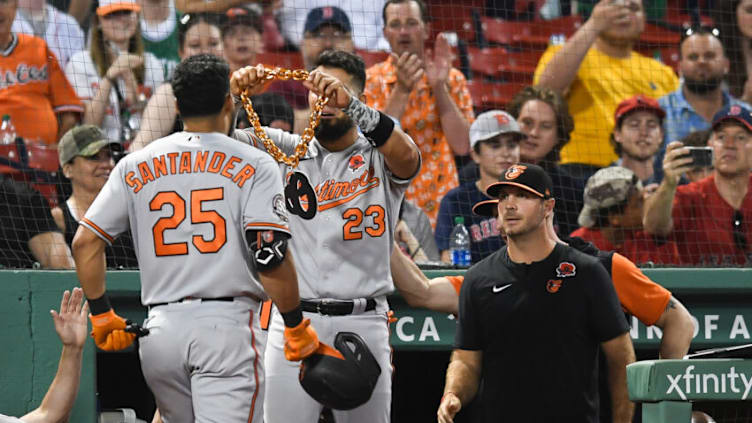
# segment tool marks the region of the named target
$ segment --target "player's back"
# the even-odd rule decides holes
[[[115,169],[103,191],[121,190],[126,200],[121,203],[114,194],[107,197],[114,203],[103,207],[126,207],[141,272],[142,302],[148,304],[174,301],[187,297],[210,298],[249,295],[265,297],[251,266],[244,233],[246,228],[287,231],[286,218],[283,208],[281,179],[277,165],[267,154],[218,133],[200,134],[180,132],[154,142],[144,149],[126,156]],[[108,233],[119,233],[123,230],[115,224],[106,224]],[[112,209],[116,216],[122,212]],[[107,221],[100,215],[95,218]]]

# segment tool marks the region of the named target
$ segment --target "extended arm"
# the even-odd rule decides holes
[[[676,299],[672,296],[669,301],[665,310],[655,325],[662,329],[662,337],[659,352],[659,358],[664,359],[681,359],[688,353],[695,329],[695,324],[686,308]]]
[[[672,208],[674,199],[680,176],[685,172],[691,169],[692,158],[687,155],[688,151],[683,148],[683,143],[674,141],[670,143],[667,147],[663,163],[664,178],[656,191],[646,199],[643,220],[643,224],[645,231],[651,234],[664,236],[669,234],[673,230]]]
[[[94,299],[102,297],[105,293],[105,272],[106,268],[105,247],[105,242],[86,227],[81,225],[78,229],[72,243],[73,255],[76,265],[76,271],[85,295],[90,299]]]
[[[149,100],[143,113],[140,129],[129,147],[130,152],[139,150],[143,148],[151,142],[157,139],[168,135],[173,127],[177,116],[177,110],[171,85],[167,83],[158,87],[155,93]]]
[[[57,141],[69,130],[75,126],[79,122],[81,117],[79,112],[61,112],[57,115],[58,119],[58,126]]]
[[[391,270],[394,284],[411,307],[421,307],[436,311],[457,314],[458,310],[458,295],[452,283],[445,277],[435,278],[429,281],[420,269],[406,256],[395,245],[391,258]]]
[[[36,259],[44,269],[72,269],[74,266],[70,251],[61,233],[57,232],[45,232],[32,237],[29,241],[29,248]]]
[[[629,333],[626,332],[610,340],[601,343],[601,348],[605,356],[608,368],[609,388],[611,395],[613,423],[627,423],[632,421],[632,416],[634,409],[634,404],[629,400],[628,395],[626,373],[626,366],[635,361],[635,355]]]
[[[444,393],[437,414],[439,423],[452,423],[454,417],[460,410],[463,404],[467,404],[474,398],[477,393],[479,385],[482,365],[482,351],[456,349],[453,353],[447,372]]]

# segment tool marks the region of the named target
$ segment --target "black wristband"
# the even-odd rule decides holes
[[[387,115],[379,111],[379,121],[375,128],[371,131],[363,134],[371,145],[375,148],[377,148],[385,144],[394,131],[395,125],[394,121]]]
[[[302,322],[303,318],[302,310],[299,304],[296,308],[287,312],[281,312],[285,327],[293,328],[297,326]]]
[[[112,309],[109,298],[105,292],[101,297],[94,299],[87,299],[89,306],[92,315],[98,315],[107,312]]]

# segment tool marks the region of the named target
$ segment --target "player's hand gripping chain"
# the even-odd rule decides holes
[[[303,132],[302,137],[302,142],[297,145],[293,156],[287,156],[281,151],[268,136],[261,126],[258,116],[254,110],[250,99],[247,94],[248,87],[240,95],[241,101],[256,135],[263,143],[268,153],[277,161],[293,167],[297,167],[299,161],[306,153],[310,142],[313,138],[315,129],[318,126],[323,109],[329,100],[329,98],[324,96],[319,97],[313,107],[309,120],[308,126]],[[292,79],[299,81],[307,80],[309,76],[309,72],[302,70],[292,70],[281,68],[270,69],[263,67],[264,74],[260,77],[260,81],[268,81],[276,78],[284,80]]]

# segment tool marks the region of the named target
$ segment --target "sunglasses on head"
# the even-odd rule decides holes
[[[720,40],[720,31],[718,28],[705,25],[700,25],[698,26],[692,26],[684,28],[681,33],[680,40],[680,44],[689,37],[693,35],[710,35]]]
[[[737,210],[734,214],[732,219],[733,235],[734,242],[737,248],[738,248],[746,252],[747,248],[747,240],[743,225],[743,215],[741,211]]]

